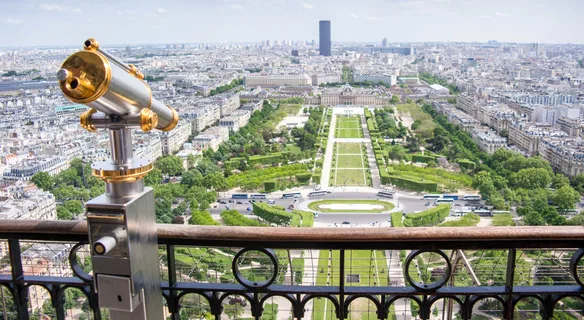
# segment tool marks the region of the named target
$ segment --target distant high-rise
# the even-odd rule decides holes
[[[331,56],[331,25],[330,21],[329,21],[324,20],[319,22],[319,51],[321,56]]]
[[[388,47],[388,39],[385,37],[384,37],[381,42],[382,47]]]

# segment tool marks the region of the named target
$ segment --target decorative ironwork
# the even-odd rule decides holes
[[[584,266],[584,227],[546,228],[495,228],[488,234],[481,228],[348,229],[239,228],[160,225],[158,233],[163,293],[169,319],[200,319],[206,314],[219,319],[225,314],[231,318],[276,319],[284,305],[290,305],[285,312],[294,318],[339,319],[361,318],[366,315],[382,319],[471,319],[474,315],[485,319],[549,319],[562,313],[568,318],[580,319],[584,313],[584,284],[581,278]],[[6,255],[0,277],[0,314],[0,319],[31,319],[38,309],[50,309],[53,319],[67,319],[71,307],[70,299],[85,300],[80,310],[89,310],[93,319],[103,319],[94,290],[84,222],[32,222],[0,221],[0,236],[7,251],[0,251]],[[43,291],[49,304],[34,302]],[[347,282],[347,275],[357,276],[360,282]],[[80,290],[72,299],[70,290]],[[459,238],[466,235],[467,241]]]

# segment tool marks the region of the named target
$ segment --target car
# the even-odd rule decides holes
[[[431,203],[430,202],[426,202],[425,205],[426,206],[430,206]]]
[[[457,203],[456,202],[455,206],[461,206],[461,204]]]
[[[252,209],[253,208],[249,207],[248,206],[247,211],[252,211]]]
[[[249,201],[249,203],[253,203],[257,201],[253,199]]]
[[[227,201],[230,203],[234,203],[236,201],[232,199],[231,199]]]
[[[341,223],[345,225],[346,224],[350,224],[350,222],[348,221],[344,221]]]
[[[241,201],[236,201],[236,204],[243,204],[243,202]]]
[[[267,203],[270,204],[275,204],[275,200],[268,200]]]
[[[224,200],[219,200],[219,204],[226,204],[228,203]]]
[[[321,189],[321,185],[319,184],[315,186],[314,189],[316,191],[320,190]]]

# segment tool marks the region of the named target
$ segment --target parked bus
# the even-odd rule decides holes
[[[289,205],[288,209],[293,210],[297,207],[298,203],[298,199],[295,199],[292,204]]]
[[[463,200],[468,201],[479,201],[481,200],[481,196],[477,195],[465,195],[464,197],[463,195]]]
[[[264,194],[253,194],[249,197],[252,199],[266,199],[266,195]]]
[[[443,194],[442,197],[444,199],[449,199],[458,200],[459,198],[459,196],[457,195],[447,194]]]
[[[454,203],[454,199],[448,198],[445,199],[443,198],[439,199],[437,199],[436,202],[438,204],[447,203],[451,204]]]
[[[248,199],[248,194],[232,194],[232,199]]]
[[[297,192],[299,193],[286,193],[282,195],[283,200],[284,199],[295,198],[299,198],[301,197],[301,193]]]
[[[440,194],[426,194],[423,196],[423,200],[434,200],[442,198]]]
[[[378,197],[393,198],[394,194],[394,191],[386,190],[382,190],[384,191],[379,191],[377,194]]]
[[[308,194],[309,197],[314,197],[323,196],[328,194],[331,193],[330,191],[322,190],[318,191],[313,191]]]

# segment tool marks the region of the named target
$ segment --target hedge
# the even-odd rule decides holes
[[[251,204],[253,208],[253,213],[257,216],[271,223],[279,225],[283,225],[285,226],[290,225],[293,216],[289,213],[285,211],[262,202],[255,202]]]
[[[312,175],[312,181],[315,183],[319,184],[321,180],[321,173],[316,173]]]
[[[437,160],[436,159],[436,157],[432,156],[417,154],[413,154],[412,157],[412,162],[428,163],[428,162]]]
[[[476,166],[476,165],[473,161],[466,159],[457,159],[456,162],[460,167],[461,169],[468,170],[474,170]]]
[[[393,227],[405,227],[404,223],[402,221],[403,213],[401,212],[394,212],[392,213],[391,214],[391,222]]]
[[[436,225],[442,222],[449,214],[451,208],[449,204],[441,204],[434,208],[417,213],[410,214],[405,217],[404,224],[407,226],[419,227],[432,226]]]
[[[382,184],[386,185],[391,183],[389,174],[387,172],[387,167],[378,164],[381,183]]]
[[[389,182],[392,184],[409,190],[421,192],[422,191],[433,192],[437,192],[438,186],[437,182],[429,181],[423,181],[415,179],[409,178],[400,177],[393,175],[389,175]]]
[[[255,155],[257,156],[250,156],[247,162],[248,165],[252,166],[259,163],[264,165],[273,164],[279,163],[283,161],[283,154],[281,153],[272,153],[272,154],[261,156]]]
[[[308,172],[309,173],[300,173],[295,175],[296,179],[299,183],[304,183],[308,182],[311,178],[312,177],[312,173]]]
[[[276,190],[276,181],[271,180],[269,181],[265,181],[264,184],[264,188],[266,192],[272,192]]]
[[[214,220],[211,215],[208,211],[201,210],[197,210],[192,212],[191,217],[188,222],[190,223],[188,224],[199,225],[220,225],[220,223]]]
[[[232,226],[266,226],[266,224],[261,223],[255,220],[248,218],[244,216],[236,210],[225,210],[221,212],[221,218],[225,225]]]

